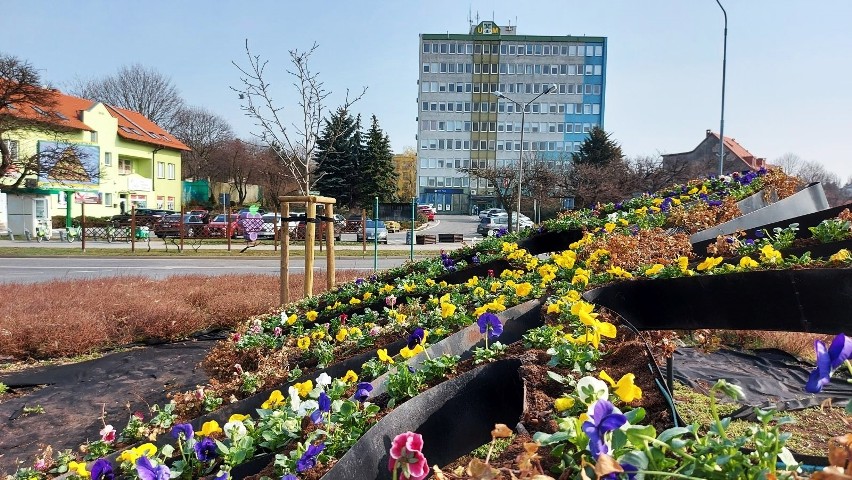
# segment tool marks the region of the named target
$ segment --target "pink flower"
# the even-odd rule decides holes
[[[396,436],[393,441],[390,451],[390,458],[388,467],[391,472],[395,472],[399,468],[401,476],[399,478],[410,480],[422,480],[428,475],[429,469],[426,458],[422,455],[423,440],[421,435],[413,432],[405,432]]]
[[[116,437],[116,432],[112,425],[105,425],[105,427],[99,431],[103,442],[110,443],[114,441]]]
[[[274,336],[277,337],[281,336],[283,332],[282,328],[278,326],[276,326],[273,331]]]
[[[394,295],[391,295],[386,297],[385,301],[387,306],[391,308],[395,306],[397,299]]]
[[[42,458],[41,458],[36,461],[34,465],[34,469],[38,471],[43,471],[47,470],[47,465],[46,461]]]
[[[232,336],[231,338],[233,342],[239,342],[241,338],[241,334],[235,332]]]

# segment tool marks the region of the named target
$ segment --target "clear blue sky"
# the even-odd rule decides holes
[[[167,1],[117,2],[113,0],[5,0],[0,50],[30,60],[51,84],[65,90],[75,77],[88,78],[112,74],[123,64],[142,63],[170,76],[189,104],[206,107],[227,119],[241,137],[249,137],[253,125],[240,111],[238,98],[228,87],[238,85],[238,73],[231,61],[246,64],[244,41],[248,39],[253,52],[268,60],[276,101],[291,113],[297,110],[287,69],[288,50],[320,45],[311,62],[331,92],[329,106],[341,103],[345,90],[368,86],[368,94],[354,109],[366,117],[375,114],[390,137],[395,152],[416,144],[418,33],[468,33],[468,11],[481,18],[518,25],[518,34],[607,36],[609,40],[605,127],[631,156],[692,150],[703,138],[707,129],[719,130],[723,18],[715,0],[491,1],[428,0],[360,1]],[[725,132],[754,154],[772,160],[787,152],[821,162],[844,179],[852,175],[852,145],[850,141],[852,102],[852,1],[723,0],[729,19]]]

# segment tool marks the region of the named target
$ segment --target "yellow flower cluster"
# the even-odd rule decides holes
[[[457,307],[454,304],[445,302],[440,304],[441,310],[441,318],[445,319],[451,316],[455,313]]]
[[[689,260],[686,256],[682,256],[677,259],[677,263],[680,270],[682,274],[690,276],[694,273],[688,267]]]
[[[310,346],[311,342],[310,338],[306,336],[297,339],[297,347],[303,351],[307,350]]]
[[[782,257],[781,253],[769,244],[762,246],[760,252],[760,259],[762,263],[776,264],[782,261]]]
[[[395,363],[392,357],[388,355],[387,350],[388,349],[379,349],[378,351],[377,349],[377,354],[380,361],[391,364]]]
[[[601,337],[615,338],[616,334],[616,327],[611,323],[598,320],[598,314],[593,312],[594,305],[584,301],[580,300],[575,302],[571,305],[570,313],[578,318],[585,327],[585,333],[578,338],[574,338],[567,334],[565,338],[573,343],[591,343],[595,348],[599,347]]]
[[[395,310],[391,310],[389,313],[389,317],[393,319],[398,323],[400,324],[406,321],[407,316],[404,314]]]
[[[523,275],[525,271],[518,269],[512,270],[514,269],[506,269],[500,274],[500,278],[507,279],[520,279]]]
[[[606,222],[603,228],[606,233],[611,233],[616,227],[616,223]]]
[[[281,392],[281,391],[276,389],[271,392],[269,397],[261,406],[262,409],[271,409],[283,405],[285,402],[285,398]]]
[[[711,270],[721,263],[723,259],[722,257],[708,257],[695,268],[699,272],[703,271],[707,271]]]
[[[352,370],[348,370],[344,376],[340,379],[346,383],[354,383],[358,382],[358,377],[356,373]]]
[[[394,286],[389,284],[386,284],[378,290],[383,293],[391,293],[393,292],[395,288]]]
[[[404,359],[408,359],[424,351],[424,347],[420,344],[417,344],[413,349],[409,349],[407,345],[400,350],[400,354]]]
[[[479,307],[474,310],[474,315],[477,319],[481,315],[489,311],[497,313],[505,310],[505,295],[500,295],[495,299],[488,303]]]
[[[556,273],[558,270],[557,266],[553,264],[542,264],[538,269],[538,273],[542,279],[542,287],[545,286],[556,278]]]
[[[747,269],[751,269],[755,268],[759,266],[759,263],[748,256],[745,256],[740,259],[739,266],[742,268]]]
[[[145,443],[136,447],[125,450],[119,455],[118,460],[122,462],[129,462],[134,464],[139,457],[145,456],[150,458],[157,454],[157,447],[151,443]],[[69,470],[73,469],[69,463]],[[82,464],[85,468],[85,463]]]
[[[206,422],[202,425],[202,429],[198,432],[196,432],[196,436],[210,436],[222,432],[222,430],[219,424],[216,420],[211,420]]]
[[[515,285],[515,294],[519,297],[526,297],[532,292],[532,286],[529,282],[525,282],[520,284]]]
[[[308,395],[314,388],[312,380],[306,380],[306,381],[299,383],[293,385],[297,391],[300,397],[304,398],[308,396]]]
[[[642,398],[642,389],[635,385],[635,375],[632,373],[628,373],[624,375],[616,382],[606,372],[602,370],[599,375],[601,379],[609,383],[614,389],[614,393],[623,401],[628,403]]]
[[[361,303],[361,300],[358,298],[352,297],[354,298],[350,298],[349,303],[351,305],[357,305]]]
[[[312,322],[316,320],[318,316],[318,312],[317,312],[313,310],[306,312],[306,317],[308,321]]]
[[[837,253],[833,254],[828,259],[833,262],[844,262],[852,260],[852,255],[849,250],[845,249],[840,249]]]
[[[502,253],[506,254],[511,253],[517,250],[519,246],[515,243],[511,242],[503,242],[501,246],[501,249]]]
[[[467,280],[466,285],[469,287],[475,287],[479,284],[479,280],[478,276],[474,276]]]
[[[372,298],[373,294],[372,293],[368,291],[369,292],[365,292],[362,297],[364,301],[366,301]]]
[[[572,285],[577,285],[581,287],[585,287],[588,284],[591,271],[580,268],[577,268],[574,273],[574,275],[571,281]]]
[[[664,269],[664,265],[658,263],[645,270],[645,272],[644,272],[646,276],[652,276],[657,274]]]
[[[556,265],[562,268],[569,269],[573,268],[576,260],[576,252],[572,250],[567,250],[560,253],[553,254],[551,257]]]
[[[629,279],[633,277],[631,273],[618,266],[614,266],[608,269],[607,268],[607,273],[611,274],[618,278],[622,278]]]
[[[287,324],[289,325],[293,325],[296,321],[297,320],[297,316],[295,313],[290,315],[287,318]]]
[[[610,252],[604,249],[597,249],[590,255],[586,263],[588,267],[589,265],[604,262],[609,258]]]
[[[593,238],[592,234],[586,232],[583,237],[579,240],[568,245],[570,250],[575,250],[592,242]]]

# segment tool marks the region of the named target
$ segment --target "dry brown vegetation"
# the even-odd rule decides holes
[[[152,279],[136,276],[129,276],[78,281],[55,281],[36,284],[0,284],[0,360],[23,360],[75,356],[103,351],[135,342],[158,342],[185,338],[193,333],[222,328],[232,328],[254,315],[267,312],[279,303],[279,280],[277,276],[257,275],[200,276],[174,276],[167,279]],[[290,299],[302,298],[304,276],[290,275]],[[325,273],[317,272],[314,279],[314,292],[319,293],[325,289]],[[338,282],[350,281],[360,274],[356,271],[337,271]]]

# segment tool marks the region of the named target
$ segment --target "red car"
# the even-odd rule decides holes
[[[238,223],[238,215],[234,214],[230,215],[230,225],[227,223],[227,214],[217,214],[205,227],[205,235],[211,237],[217,237],[226,238],[226,230],[232,239],[242,234],[241,228]]]
[[[428,206],[424,206],[419,208],[419,213],[428,219],[426,220],[428,221],[434,221],[435,219],[435,214]]]

